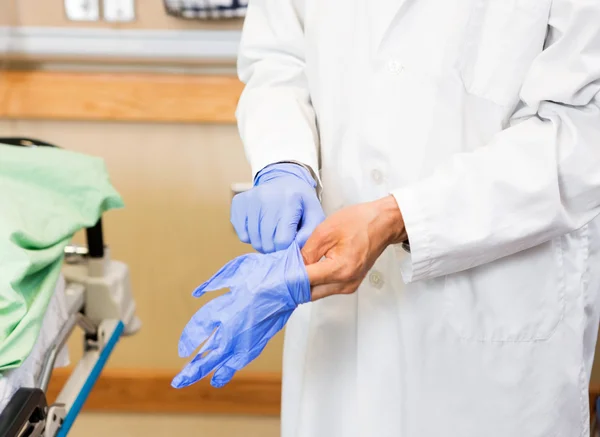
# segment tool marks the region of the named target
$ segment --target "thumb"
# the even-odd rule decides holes
[[[305,266],[309,281],[311,286],[315,286],[325,284],[329,284],[335,281],[335,272],[337,271],[336,264],[332,259],[325,258],[318,262],[311,264]]]
[[[307,202],[301,219],[300,228],[296,237],[297,242],[302,249],[317,226],[325,220],[325,215],[321,206],[321,205],[316,197],[312,202]]]
[[[333,246],[328,233],[323,231],[321,226],[313,231],[302,248],[301,252],[305,265],[312,265],[322,259]]]

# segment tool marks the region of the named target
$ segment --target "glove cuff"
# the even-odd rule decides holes
[[[282,162],[282,163],[271,164],[261,170],[257,175],[254,181],[254,185],[255,187],[259,185],[272,180],[278,177],[290,175],[297,177],[307,183],[314,189],[318,186],[316,182],[308,170],[299,164]]]
[[[307,303],[311,301],[311,288],[310,283],[298,242],[294,240],[286,251],[285,267],[284,274],[285,281],[291,296],[296,306]]]

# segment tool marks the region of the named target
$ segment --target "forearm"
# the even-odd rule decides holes
[[[399,244],[407,240],[407,235],[403,218],[401,211],[394,197],[390,195],[371,203],[371,206],[374,210],[376,217],[374,221],[377,231],[381,236],[381,240],[385,242],[385,246],[393,244]]]
[[[250,4],[243,30],[238,63],[239,79],[246,84],[237,108],[238,127],[252,171],[253,177],[267,165],[284,161],[301,163],[309,168],[314,177],[318,178],[318,137],[315,114],[311,104],[308,86],[304,71],[304,40],[300,17],[290,0],[258,0]]]
[[[403,215],[411,245],[410,261],[403,265],[404,280],[411,281],[450,274],[484,264],[538,245],[582,227],[600,213],[600,77],[600,29],[590,24],[600,21],[600,7],[597,3],[555,0],[551,21],[558,38],[534,62],[521,92],[522,101],[530,108],[537,108],[537,114],[497,134],[490,143],[471,153],[459,154],[429,177],[394,192]]]

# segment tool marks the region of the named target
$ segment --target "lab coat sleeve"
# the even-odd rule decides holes
[[[318,138],[315,113],[311,104],[305,71],[305,52],[301,9],[303,0],[252,0],[249,4],[243,28],[238,61],[238,76],[245,85],[236,112],[239,130],[252,171],[253,177],[267,165],[279,162],[296,162],[308,167],[320,186],[318,175]]]
[[[428,177],[392,192],[402,212],[412,251],[402,262],[401,271],[406,282],[432,278],[466,270],[536,246],[582,227],[600,213],[600,26],[600,2],[596,0],[554,0],[549,23],[554,39],[532,64],[521,90],[521,101],[530,108],[537,108],[536,114],[498,133],[490,143],[474,152],[458,154]]]

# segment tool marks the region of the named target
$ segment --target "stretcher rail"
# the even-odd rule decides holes
[[[118,341],[124,336],[135,334],[140,328],[141,324],[135,313],[135,303],[131,292],[128,268],[124,263],[110,259],[110,249],[105,245],[101,219],[93,226],[86,229],[86,246],[69,245],[64,249],[65,261],[62,271],[67,285],[65,291],[69,316],[51,346],[46,352],[41,370],[33,387],[21,387],[12,397],[0,415],[0,437],[65,437],[69,431]],[[84,343],[84,353],[54,403],[48,404],[46,394],[58,356],[77,326],[83,331]],[[57,147],[49,143],[29,138],[0,138],[0,143],[25,147]]]

